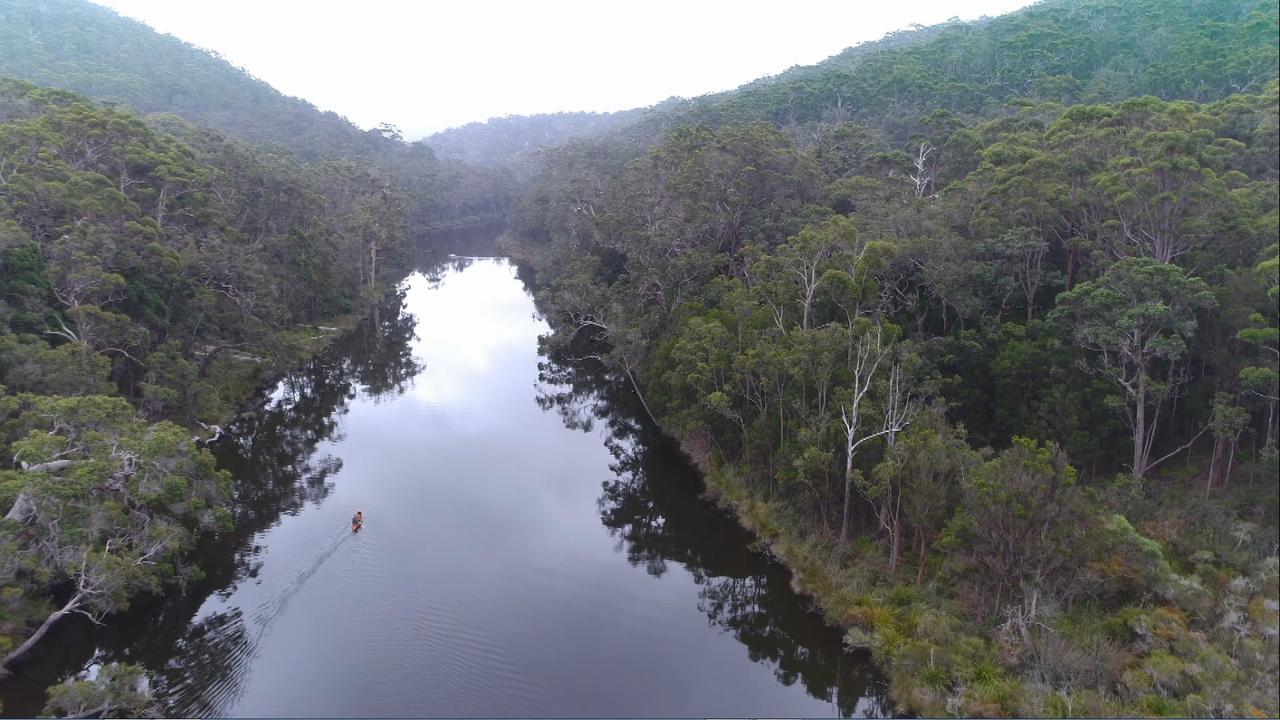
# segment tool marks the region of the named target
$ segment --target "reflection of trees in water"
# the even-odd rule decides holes
[[[236,535],[257,533],[274,523],[281,514],[296,514],[309,502],[319,504],[332,491],[331,477],[341,469],[341,459],[327,455],[316,456],[321,442],[340,440],[339,421],[359,392],[375,399],[401,394],[421,368],[411,351],[416,319],[405,309],[403,290],[377,305],[371,315],[309,364],[305,370],[288,374],[279,382],[273,394],[261,396],[229,426],[230,439],[215,448],[220,466],[230,471],[237,480]]]
[[[745,645],[751,660],[771,665],[778,680],[788,686],[799,681],[811,696],[831,702],[834,711],[846,716],[858,713],[885,715],[890,712],[884,685],[866,656],[845,651],[838,632],[828,626],[790,586],[787,570],[752,549],[752,538],[731,517],[699,498],[703,486],[696,470],[672,443],[639,420],[643,415],[623,386],[609,383],[596,365],[569,362],[553,354],[541,364],[538,404],[545,410],[556,410],[569,428],[589,429],[600,421],[610,430],[606,444],[613,456],[613,476],[604,482],[598,503],[603,521],[632,565],[644,568],[650,575],[661,576],[673,561],[685,567],[699,586],[699,609],[706,613],[711,624],[731,633]]]
[[[416,319],[406,310],[402,290],[379,303],[368,318],[301,370],[282,377],[272,393],[259,396],[227,427],[228,437],[213,448],[220,466],[228,470],[236,482],[235,529],[226,535],[201,537],[195,554],[205,577],[179,593],[136,600],[132,609],[99,628],[77,620],[65,624],[47,644],[46,654],[24,667],[23,687],[4,687],[6,710],[39,712],[45,689],[94,662],[129,662],[142,664],[155,677],[157,694],[173,713],[191,716],[218,715],[238,689],[254,644],[239,608],[193,620],[209,595],[231,596],[240,582],[257,574],[261,565],[261,549],[250,542],[257,534],[275,524],[282,514],[297,514],[309,503],[321,504],[333,489],[333,478],[342,468],[341,458],[317,452],[321,443],[340,439],[339,420],[359,393],[375,399],[401,394],[421,368],[411,353]]]
[[[184,715],[190,717],[212,717],[222,713],[229,698],[235,695],[249,666],[247,661],[254,650],[242,611],[237,607],[225,612],[215,613],[190,624],[185,633],[176,639],[172,648],[173,660],[154,674],[170,708],[181,708]]]
[[[437,289],[443,281],[446,276],[463,271],[471,265],[476,258],[471,256],[449,255],[440,255],[437,252],[435,261],[431,263],[430,268],[421,271],[429,289]]]

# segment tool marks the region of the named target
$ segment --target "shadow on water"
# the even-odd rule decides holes
[[[229,437],[212,448],[220,466],[235,478],[234,532],[201,538],[194,557],[205,577],[165,596],[137,598],[130,609],[98,627],[77,616],[58,623],[15,676],[0,685],[4,716],[34,716],[42,710],[46,688],[96,663],[125,662],[142,664],[156,678],[155,690],[171,712],[195,716],[217,714],[222,694],[234,689],[254,647],[255,634],[239,610],[196,617],[207,597],[231,595],[240,584],[258,576],[264,550],[253,542],[259,534],[308,506],[323,503],[333,489],[332,478],[342,467],[342,459],[317,452],[321,443],[338,438],[339,419],[358,395],[376,399],[400,394],[421,369],[410,350],[416,319],[407,311],[403,291],[397,291],[375,305],[369,316],[299,371],[285,375],[270,392],[257,395],[227,427]]]
[[[236,478],[235,531],[201,539],[196,559],[205,577],[165,596],[140,599],[101,628],[77,619],[58,624],[16,676],[0,686],[0,701],[7,716],[34,716],[42,710],[46,688],[96,663],[127,662],[143,665],[155,678],[155,691],[171,715],[217,716],[241,690],[259,642],[296,593],[350,535],[345,529],[304,559],[282,589],[252,608],[204,609],[210,597],[226,598],[261,573],[265,550],[255,542],[282,518],[326,502],[343,461],[319,451],[323,444],[340,438],[340,420],[358,396],[377,401],[402,394],[422,368],[412,353],[416,322],[399,291],[377,305],[365,320],[310,363],[253,400],[229,427],[230,438],[213,448],[220,464]],[[889,714],[884,685],[867,657],[845,651],[838,633],[824,624],[805,599],[790,590],[788,571],[754,548],[750,537],[732,518],[701,499],[702,483],[697,471],[671,442],[642,421],[629,391],[606,380],[597,367],[546,356],[541,366],[538,402],[546,412],[557,412],[569,428],[588,429],[603,423],[613,460],[598,503],[600,519],[629,563],[659,577],[677,563],[689,571],[698,587],[698,604],[711,626],[738,639],[752,661],[768,666],[781,684],[801,684],[810,695],[830,704],[833,715]],[[419,268],[432,284],[449,272],[465,269],[485,249],[457,233],[420,258]]]
[[[699,587],[699,609],[706,614],[710,624],[732,634],[745,646],[751,661],[769,665],[778,681],[789,686],[799,681],[811,696],[829,703],[840,716],[892,714],[885,683],[867,653],[847,651],[837,630],[826,625],[809,601],[791,589],[789,571],[755,547],[754,539],[735,519],[700,496],[705,488],[700,473],[672,440],[652,427],[627,386],[609,381],[593,361],[569,361],[561,356],[543,354],[537,400],[541,408],[558,412],[568,428],[590,431],[600,422],[608,429],[606,444],[614,459],[609,467],[615,475],[604,481],[598,503],[601,519],[630,563],[659,578],[673,562],[685,567]]]

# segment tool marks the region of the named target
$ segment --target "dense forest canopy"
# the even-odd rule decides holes
[[[90,2],[0,2],[0,382],[5,398],[0,439],[13,463],[0,472],[0,548],[0,665],[18,663],[58,619],[77,613],[97,618],[122,609],[139,592],[155,592],[200,570],[182,565],[196,533],[225,530],[231,499],[228,487],[191,436],[213,434],[256,383],[305,356],[335,330],[327,325],[361,309],[408,269],[410,238],[429,228],[501,217],[515,196],[511,172],[440,160],[423,143],[406,143],[392,126],[368,131],[279,92],[215,56]],[[72,687],[54,706],[75,708]],[[126,670],[103,677],[134,677]]]
[[[0,456],[0,636],[0,677],[68,613],[103,618],[136,597],[199,575],[183,558],[200,533],[225,531],[233,516],[230,484],[191,435],[225,419],[255,382],[313,349],[340,316],[360,311],[409,268],[411,241],[429,228],[509,216],[509,248],[534,270],[538,301],[554,330],[543,349],[558,362],[593,362],[708,469],[711,488],[775,549],[856,647],[870,648],[890,672],[896,709],[923,714],[1276,714],[1280,583],[1277,488],[1280,125],[1276,3],[1253,0],[1049,0],[1004,16],[905,31],[731,91],[615,114],[573,113],[489,120],[408,143],[389,125],[370,132],[276,91],[213,55],[87,2],[0,0],[0,77],[0,130]],[[116,667],[51,695],[52,711],[149,712],[133,667]]]
[[[513,249],[536,265],[540,299],[554,327],[550,351],[597,360],[638,396],[649,414],[711,468],[712,486],[794,567],[855,645],[872,649],[890,669],[898,708],[928,714],[1275,714],[1277,672],[1277,286],[1278,186],[1277,9],[1274,3],[1058,0],[982,22],[950,24],[894,38],[719,95],[671,104],[607,135],[573,141],[548,153],[513,216]]]
[[[1106,102],[1147,95],[1205,102],[1235,92],[1259,92],[1274,75],[1277,31],[1275,3],[1260,1],[1225,2],[1080,0],[1075,2],[1048,1],[999,17],[970,23],[956,22],[890,37],[850,49],[815,66],[795,69],[730,92],[694,100],[679,120],[707,123],[765,119],[782,125],[851,120],[879,126],[896,139],[906,139],[918,119],[939,110],[965,115],[990,115],[1011,99],[1069,104]]]
[[[191,427],[223,420],[264,372],[290,364],[325,331],[314,326],[361,307],[372,292],[399,278],[408,264],[409,198],[392,181],[352,159],[305,164],[166,115],[143,119],[128,110],[12,80],[0,80],[0,383],[5,388],[0,434],[13,465],[0,470],[0,504],[7,512],[0,529],[0,650],[6,665],[24,655],[52,623],[72,612],[98,617],[125,607],[132,595],[199,572],[181,562],[198,529],[226,528],[230,487],[205,452],[193,445]],[[50,589],[75,587],[69,599],[51,606]]]
[[[574,112],[495,118],[437,132],[424,139],[423,143],[429,147],[441,158],[457,160],[473,165],[490,166],[519,161],[541,150],[559,145],[573,138],[590,137],[631,123],[645,111],[641,109],[611,113]]]
[[[126,105],[142,113],[170,113],[249,141],[281,146],[305,161],[377,154],[393,147],[393,139],[378,131],[363,131],[335,113],[320,111],[303,99],[289,97],[217,56],[99,5],[78,0],[44,0],[38,3],[7,0],[0,4],[0,74],[27,80],[34,84],[70,90],[95,98]]]
[[[408,198],[407,210],[414,230],[501,215],[514,198],[514,182],[507,170],[475,167],[455,159],[442,161],[422,142],[406,142],[395,127],[388,125],[364,131],[333,112],[322,112],[306,101],[283,94],[220,57],[86,0],[0,0],[0,76],[25,80],[36,85],[70,90],[98,100],[121,104],[143,114],[176,115],[199,127],[213,129],[299,163],[354,162],[392,181]]]

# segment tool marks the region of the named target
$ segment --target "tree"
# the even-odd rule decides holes
[[[1240,369],[1239,376],[1242,388],[1247,394],[1265,402],[1266,408],[1264,451],[1269,454],[1274,454],[1276,449],[1277,405],[1280,401],[1280,327],[1277,320],[1277,305],[1280,301],[1280,255],[1275,255],[1276,245],[1268,249],[1273,256],[1261,262],[1255,268],[1255,275],[1263,282],[1268,303],[1267,312],[1270,318],[1260,312],[1252,314],[1249,320],[1249,326],[1239,331],[1237,337],[1255,348],[1259,356],[1253,364]]]
[[[840,403],[840,415],[844,430],[844,496],[840,536],[842,542],[847,541],[850,526],[853,490],[860,485],[861,473],[855,467],[855,458],[859,448],[868,441],[883,437],[891,447],[897,434],[909,425],[918,408],[909,379],[905,376],[900,359],[895,357],[892,336],[885,338],[886,330],[879,324],[863,322],[855,344],[851,337],[845,370],[850,374],[851,386],[848,390],[848,399]],[[882,378],[878,370],[887,358],[890,364],[887,378]],[[867,417],[878,413],[880,423],[866,427]],[[878,401],[879,408],[870,407],[872,400]],[[878,391],[873,397],[870,393],[874,384]]]
[[[100,667],[91,678],[68,680],[50,689],[44,710],[51,715],[65,717],[155,717],[164,714],[151,695],[148,676],[142,667],[130,664],[110,663]]]
[[[948,542],[959,550],[956,581],[977,592],[968,599],[992,614],[1013,603],[1023,603],[1033,619],[1043,598],[1066,599],[1080,591],[1080,550],[1088,536],[1091,519],[1076,485],[1076,473],[1058,447],[1052,443],[1040,444],[1025,438],[1013,438],[1013,445],[962,478],[961,508],[948,527]]]
[[[1215,441],[1206,483],[1206,496],[1215,484],[1225,485],[1229,482],[1237,446],[1241,434],[1248,423],[1249,417],[1248,411],[1232,403],[1229,394],[1219,393],[1214,396],[1209,424],[1209,428]],[[1222,455],[1228,453],[1224,469]]]
[[[0,661],[0,669],[20,660],[62,618],[75,612],[96,621],[127,606],[130,596],[144,590],[157,590],[165,578],[180,577],[178,557],[192,536],[187,526],[210,528],[221,525],[229,518],[222,506],[230,492],[228,476],[215,468],[211,455],[193,446],[189,433],[170,423],[145,424],[124,399],[98,396],[71,398],[23,396],[9,428],[22,436],[11,447],[24,479],[0,527],[0,535],[10,535],[24,548],[21,566],[8,567],[11,577],[0,577],[1,586],[23,577],[36,586],[69,585],[69,596],[25,641]]]
[[[1122,416],[1132,432],[1133,449],[1131,471],[1134,478],[1142,479],[1151,468],[1191,444],[1184,445],[1165,456],[1151,460],[1162,408],[1187,379],[1181,364],[1197,326],[1196,311],[1213,307],[1216,301],[1203,281],[1189,276],[1178,267],[1147,258],[1129,258],[1116,263],[1099,279],[1081,284],[1060,296],[1050,320],[1066,324],[1079,345],[1093,353],[1088,367],[1120,386],[1128,400],[1121,407]]]
[[[1049,247],[1048,243],[1029,228],[1016,228],[1003,233],[995,239],[984,244],[983,249],[989,254],[996,273],[1002,278],[1012,279],[1023,293],[1026,310],[1026,320],[1029,324],[1034,319],[1036,298],[1046,281],[1056,280],[1056,274],[1044,266]]]
[[[942,531],[961,485],[979,457],[965,442],[963,428],[953,426],[947,422],[941,407],[935,407],[923,413],[919,421],[906,430],[889,449],[864,486],[864,494],[883,510],[877,516],[890,537],[889,568],[892,573],[899,567],[904,531],[914,529],[914,541],[918,548],[917,583],[922,582],[926,563],[926,555],[934,537]]]
[[[758,252],[758,258],[748,271],[748,280],[759,296],[771,308],[775,323],[780,330],[790,330],[785,318],[790,307],[800,306],[800,330],[812,330],[815,305],[819,298],[819,290],[825,282],[843,282],[856,286],[868,274],[863,262],[869,246],[858,241],[853,222],[846,217],[836,216],[819,225],[806,227],[770,254]],[[838,277],[842,273],[849,275],[848,281]],[[846,293],[857,296],[857,291]]]

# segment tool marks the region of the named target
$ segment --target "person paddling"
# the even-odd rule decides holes
[[[363,517],[362,510],[358,509],[352,519],[351,522],[353,532],[357,532],[363,527]]]

